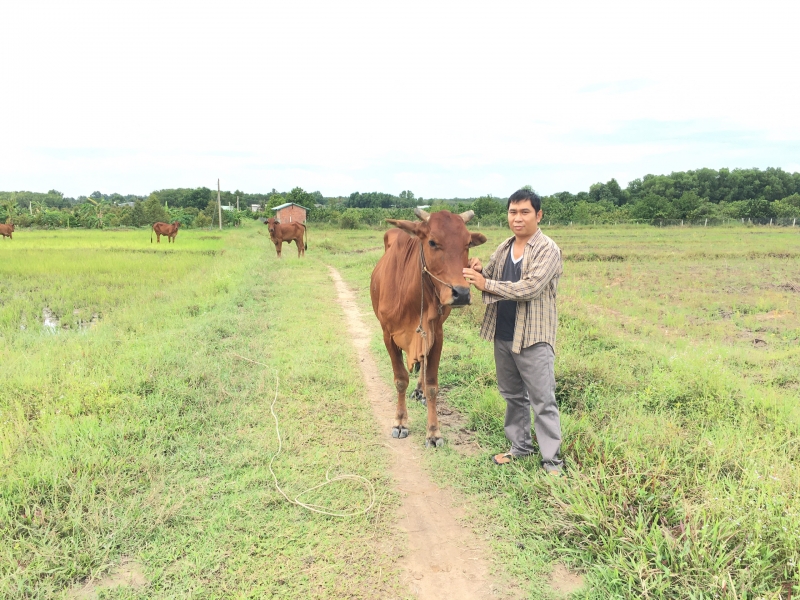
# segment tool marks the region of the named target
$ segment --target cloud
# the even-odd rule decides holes
[[[800,111],[795,110],[794,29],[800,15],[797,2],[764,0],[756,12],[737,4],[675,2],[670,7],[621,1],[548,4],[514,1],[491,5],[474,1],[426,3],[417,0],[391,5],[352,0],[284,3],[156,1],[100,3],[80,0],[71,3],[12,3],[2,9],[6,21],[16,24],[3,34],[5,94],[0,95],[0,179],[4,188],[61,189],[74,196],[99,188],[140,193],[163,187],[208,185],[220,176],[232,189],[265,190],[304,186],[333,196],[358,190],[412,190],[423,197],[473,195],[530,182],[543,192],[584,189],[595,181],[706,166],[780,166],[800,164]]]

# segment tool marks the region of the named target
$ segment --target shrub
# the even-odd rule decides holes
[[[361,211],[353,208],[348,208],[342,214],[339,219],[339,224],[342,229],[354,229],[358,227],[361,222]]]
[[[212,223],[212,219],[202,212],[200,212],[195,218],[192,225],[197,228],[202,228],[209,227]]]

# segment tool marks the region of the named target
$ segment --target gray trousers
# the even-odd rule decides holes
[[[515,456],[525,456],[535,452],[531,434],[531,407],[534,413],[534,429],[544,468],[548,470],[559,469],[564,465],[559,453],[561,442],[560,416],[555,397],[554,350],[548,343],[542,342],[523,349],[520,354],[512,353],[512,341],[494,340],[494,352],[499,393],[507,402],[504,431],[511,444],[511,453]]]

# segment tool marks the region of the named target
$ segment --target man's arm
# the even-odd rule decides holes
[[[538,297],[553,278],[562,272],[560,252],[551,247],[546,247],[533,259],[534,263],[529,273],[524,274],[523,279],[516,282],[511,282],[489,279],[471,269],[465,269],[465,277],[477,288],[485,292],[484,301],[489,303],[503,299],[519,301],[529,301]],[[487,298],[486,294],[490,294],[496,298]]]

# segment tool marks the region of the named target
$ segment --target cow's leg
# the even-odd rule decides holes
[[[275,243],[277,253],[277,257],[280,259],[281,258],[282,246],[282,241],[279,241]]]
[[[424,385],[422,375],[422,370],[420,369],[419,377],[417,383],[416,388],[411,392],[410,396],[412,400],[419,401],[424,407],[427,401],[425,396],[424,389]]]
[[[298,253],[298,257],[299,259],[302,255],[302,240],[299,241],[296,239],[294,240],[297,246]]]
[[[426,447],[442,447],[444,443],[439,427],[437,409],[438,385],[438,372],[443,340],[441,326],[437,332],[435,343],[428,354],[425,368],[424,377],[424,392],[427,399],[427,424]]]
[[[384,342],[391,360],[394,376],[394,381],[397,393],[397,403],[396,416],[392,431],[392,437],[401,439],[408,436],[408,414],[406,402],[406,393],[409,381],[409,376],[402,359],[402,352],[392,339],[390,334],[384,330]]]
[[[162,235],[158,233],[156,234],[157,238],[157,243],[160,243],[160,235]]]

